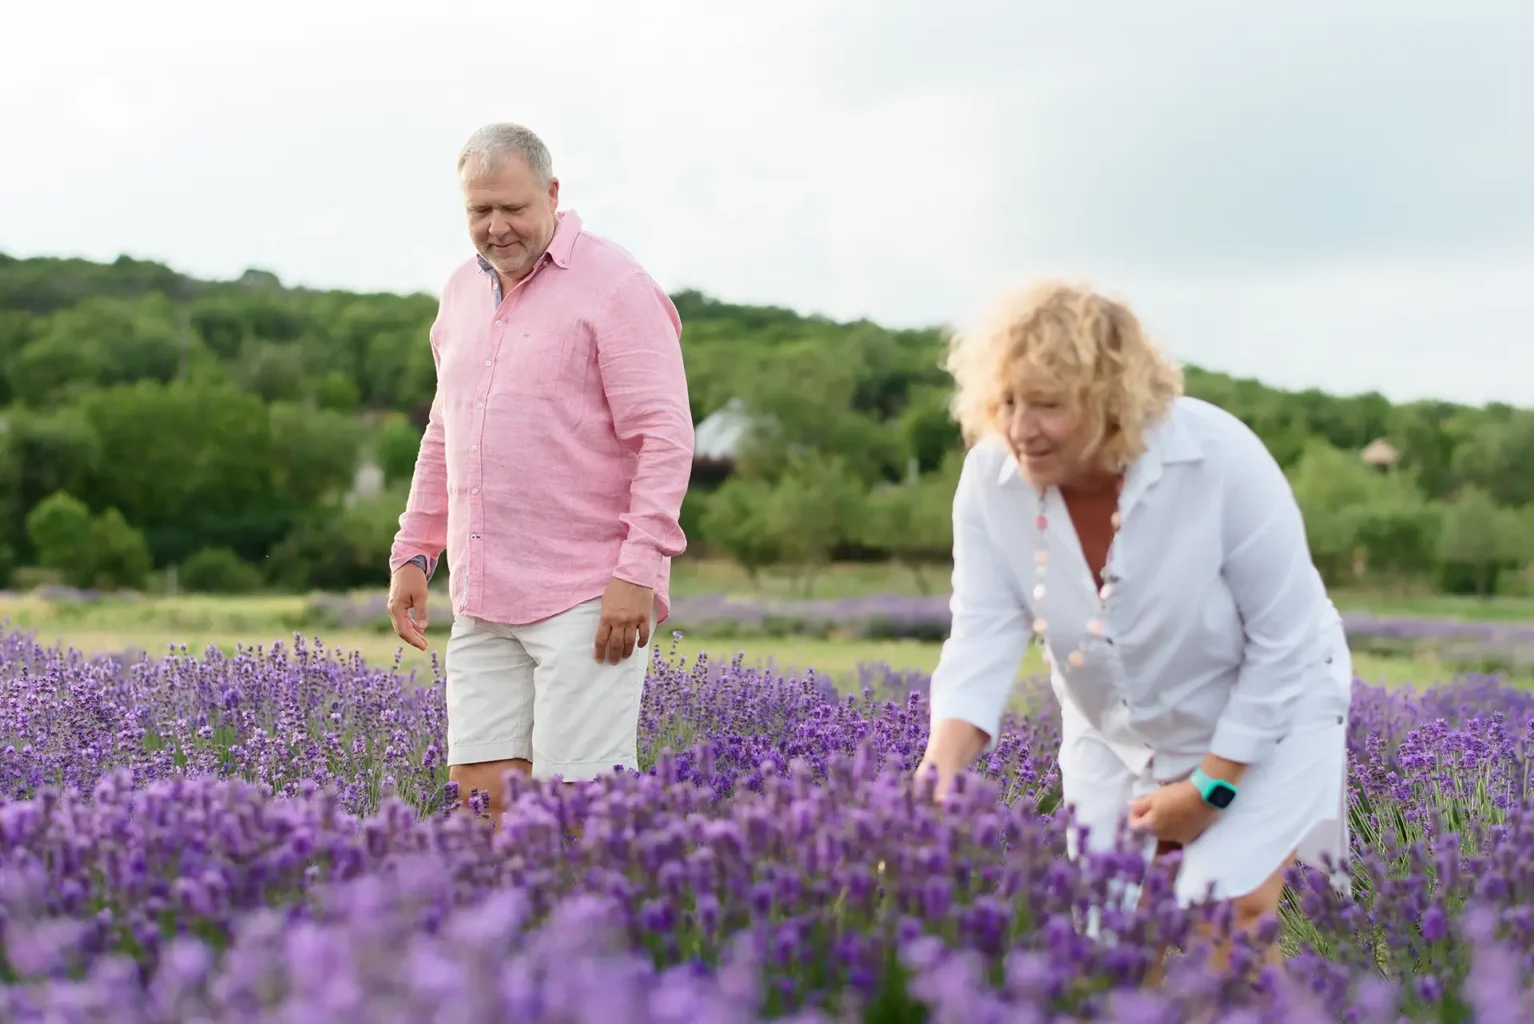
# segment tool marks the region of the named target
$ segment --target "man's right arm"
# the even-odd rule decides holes
[[[433,325],[432,354],[439,374],[439,381],[420,446],[405,509],[401,515],[389,562],[391,576],[404,565],[413,562],[421,567],[429,579],[434,573],[437,561],[447,544],[448,504],[447,475],[440,381],[440,360]]]

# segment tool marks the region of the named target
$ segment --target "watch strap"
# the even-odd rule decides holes
[[[1228,807],[1236,797],[1237,789],[1232,783],[1212,778],[1199,766],[1191,774],[1190,781],[1199,792],[1205,803],[1212,807],[1222,810]]]

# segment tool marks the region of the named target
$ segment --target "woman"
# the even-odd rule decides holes
[[[947,365],[957,382],[954,411],[970,446],[955,495],[952,628],[931,683],[932,729],[920,770],[935,769],[939,796],[976,756],[992,747],[1025,649],[1034,636],[1041,640],[1063,716],[1059,763],[1065,803],[1076,812],[1069,853],[1114,847],[1123,824],[1141,837],[1146,853],[1183,847],[1177,890],[1184,904],[1209,897],[1232,901],[1236,926],[1253,933],[1263,916],[1276,915],[1286,868],[1294,861],[1340,865],[1347,850],[1345,737],[1353,670],[1340,619],[1311,561],[1300,512],[1282,471],[1257,437],[1239,419],[1182,393],[1181,373],[1149,339],[1127,307],[1090,291],[1049,283],[1006,299],[977,330],[954,340]]]

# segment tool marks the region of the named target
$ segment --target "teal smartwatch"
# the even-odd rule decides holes
[[[1205,803],[1218,810],[1224,810],[1230,806],[1237,794],[1236,788],[1228,782],[1212,778],[1200,767],[1194,769],[1189,780],[1199,792]]]

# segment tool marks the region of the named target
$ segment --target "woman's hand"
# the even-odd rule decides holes
[[[1144,796],[1131,800],[1129,807],[1129,828],[1135,832],[1152,834],[1159,840],[1186,845],[1192,843],[1212,824],[1219,812],[1207,804],[1198,790],[1190,781],[1184,780],[1164,785]]]
[[[916,770],[916,777],[922,778],[930,768],[936,770],[937,778],[933,796],[935,801],[942,803],[953,785],[953,780],[984,748],[988,738],[984,732],[967,722],[956,719],[944,719],[934,724],[922,759]]]

